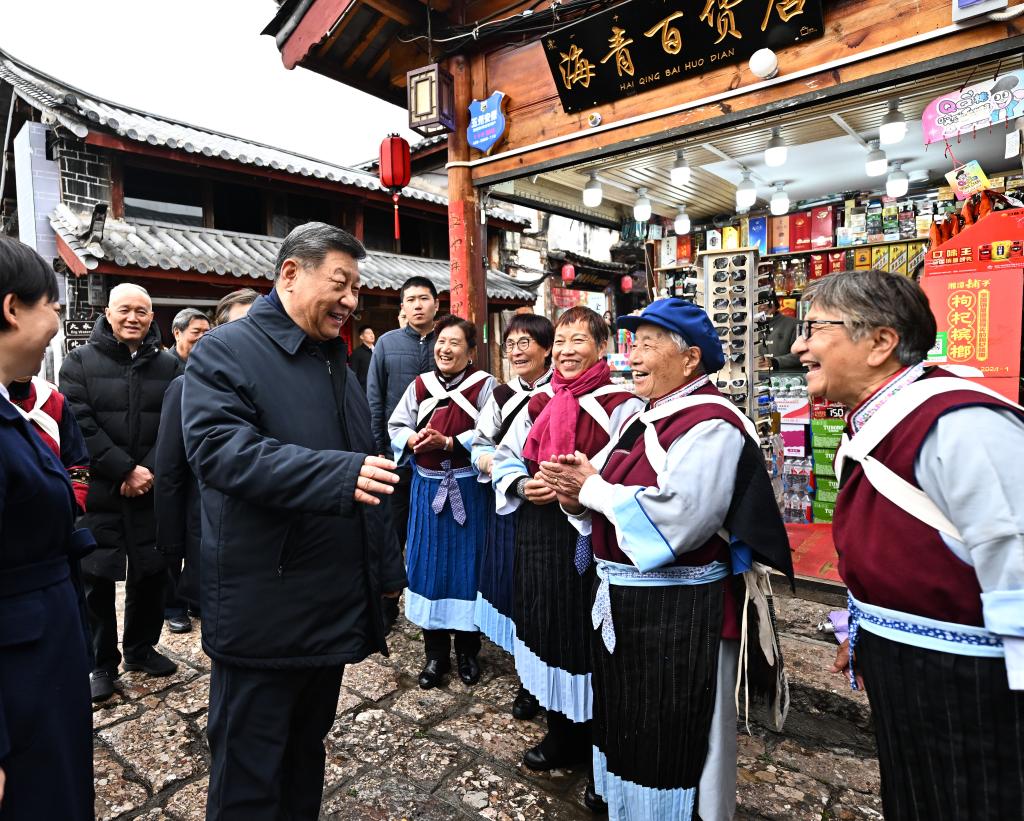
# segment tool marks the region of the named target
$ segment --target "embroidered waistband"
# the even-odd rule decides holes
[[[627,586],[667,586],[707,584],[724,578],[729,575],[728,563],[717,561],[698,566],[680,566],[642,573],[633,566],[600,560],[597,565],[597,575],[601,579],[592,610],[592,623],[595,630],[600,627],[602,640],[609,653],[614,653],[616,639],[610,603],[610,585]]]
[[[471,466],[449,470],[442,469],[438,470],[428,469],[416,464],[415,468],[418,474],[425,478],[437,480],[444,479],[446,475],[451,474],[454,478],[458,479],[470,477],[476,475],[476,470]]]
[[[890,640],[922,648],[959,655],[986,657],[1003,657],[1005,653],[1001,637],[981,627],[951,623],[865,603],[859,601],[850,593],[849,598],[850,673],[852,689],[858,689],[853,669],[854,651],[860,629]]]

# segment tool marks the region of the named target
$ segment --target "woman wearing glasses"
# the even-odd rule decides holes
[[[407,619],[423,629],[426,662],[417,682],[422,689],[437,687],[450,669],[451,634],[454,630],[458,677],[468,686],[477,682],[480,674],[477,658],[481,643],[475,620],[478,579],[478,556],[485,541],[485,507],[490,501],[486,488],[476,481],[476,470],[470,462],[470,449],[479,412],[494,390],[495,378],[473,366],[472,358],[476,347],[475,325],[456,316],[445,317],[436,324],[435,369],[416,377],[388,422],[388,430],[395,461],[414,465],[406,546],[408,585],[405,602]]]
[[[551,355],[554,332],[552,324],[544,317],[532,314],[516,314],[504,332],[503,346],[514,376],[509,382],[497,387],[480,414],[472,449],[472,460],[479,473],[479,480],[490,485],[495,448],[504,438],[519,414],[523,413],[531,396],[550,381],[552,376]],[[476,607],[476,623],[489,639],[508,653],[513,653],[513,571],[515,514],[497,515],[494,504],[488,506],[487,536],[480,562],[480,581]],[[530,719],[540,710],[536,698],[521,685],[512,707],[513,716],[519,719]]]
[[[698,306],[672,297],[651,303],[640,316],[619,317],[618,325],[636,334],[630,358],[637,395],[648,401],[645,410],[617,431],[615,444],[592,461],[577,450],[541,463],[541,476],[583,533],[592,534],[598,581],[590,595],[592,624],[598,631],[592,644],[594,707],[594,771],[598,793],[606,799],[611,819],[694,819],[726,821],[734,816],[736,792],[736,713],[734,694],[740,662],[741,598],[751,586],[762,587],[766,569],[751,570],[751,556],[792,575],[788,541],[751,422],[723,398],[708,377],[723,367],[724,353],[709,318]],[[781,664],[769,665],[759,658],[750,660],[749,669],[781,676]],[[772,635],[751,625],[749,649]],[[767,598],[761,597],[764,621],[769,620]],[[759,607],[749,605],[750,619]]]
[[[554,493],[539,479],[539,462],[554,454],[578,450],[592,456],[608,443],[610,434],[642,405],[628,390],[612,384],[605,356],[609,330],[600,315],[583,306],[567,310],[556,323],[552,352],[556,370],[551,381],[533,397],[496,449],[492,474],[499,515],[519,510],[515,539],[514,656],[521,681],[547,711],[548,733],[542,742],[524,754],[524,765],[535,770],[547,770],[590,760],[590,721],[592,714],[589,603],[594,571],[589,540],[580,538],[556,502]],[[584,799],[591,808],[601,807],[591,787]]]

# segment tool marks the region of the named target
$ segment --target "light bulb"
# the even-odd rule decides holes
[[[890,145],[899,143],[905,138],[907,131],[907,124],[905,118],[899,110],[897,101],[891,100],[888,109],[879,130],[880,145]]]
[[[679,211],[674,220],[674,231],[677,236],[682,236],[688,234],[691,229],[691,222],[686,210],[685,205],[679,205]]]
[[[757,189],[756,184],[752,181],[750,171],[745,171],[741,180],[736,189],[736,207],[738,211],[748,210],[757,201]]]
[[[601,205],[603,198],[603,190],[600,181],[598,180],[595,172],[590,172],[590,177],[584,188],[582,197],[584,206],[591,208],[595,208]]]
[[[776,54],[770,48],[761,48],[754,52],[751,56],[748,64],[751,71],[758,78],[764,80],[771,79],[778,74],[778,60]]]
[[[686,185],[690,182],[692,174],[691,169],[685,158],[684,150],[679,149],[676,154],[675,163],[670,172],[670,177],[672,185],[678,187],[682,187]]]
[[[902,161],[894,161],[893,165],[893,169],[889,174],[886,183],[886,192],[889,197],[894,198],[899,198],[907,194],[909,186],[909,178],[907,172],[902,170]]]
[[[647,222],[651,218],[652,212],[651,202],[647,196],[647,190],[645,187],[637,188],[637,198],[633,207],[633,213],[634,219],[638,222]]]
[[[772,215],[777,216],[785,215],[789,211],[790,205],[790,200],[782,182],[775,183],[776,189],[771,198],[770,203],[770,210]]]
[[[786,163],[788,152],[788,148],[778,128],[772,129],[772,136],[767,145],[764,154],[764,161],[767,166],[772,167],[780,167]]]
[[[888,167],[888,163],[886,153],[878,147],[878,141],[871,141],[870,145],[871,149],[866,158],[865,167],[865,171],[868,176],[873,177],[881,176],[885,174]]]

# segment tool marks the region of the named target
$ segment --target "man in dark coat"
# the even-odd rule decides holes
[[[361,344],[353,351],[350,362],[350,367],[355,373],[362,388],[366,393],[368,373],[375,343],[375,332],[369,325],[364,325],[359,328],[358,338]]]
[[[193,351],[186,371],[182,407],[186,453],[199,482],[202,508],[201,591],[203,648],[213,661],[207,734],[212,758],[206,819],[316,819],[322,795],[325,757],[323,741],[334,720],[344,665],[386,650],[381,611],[381,596],[397,596],[405,584],[405,569],[382,502],[396,480],[391,461],[375,455],[367,402],[345,362],[345,343],[338,335],[357,304],[359,282],[358,260],[366,255],[361,243],[345,231],[322,223],[308,223],[294,229],[283,242],[275,267],[275,290],[255,303],[246,318],[213,329]]]
[[[180,363],[170,354],[161,350],[159,330],[153,323],[152,304],[146,290],[127,282],[112,289],[105,315],[97,320],[88,345],[72,350],[62,365],[59,384],[83,432],[91,459],[89,492],[79,526],[91,529],[99,547],[81,563],[93,637],[95,664],[91,677],[93,700],[109,699],[122,657],[117,645],[118,634],[115,607],[115,581],[127,580],[123,645],[125,670],[140,670],[154,676],[171,675],[177,666],[155,650],[162,626],[166,566],[156,548],[152,488],[155,445],[163,396],[168,384],[180,371]]]

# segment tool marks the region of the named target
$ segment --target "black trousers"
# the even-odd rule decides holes
[[[454,635],[455,652],[475,656],[479,653],[481,645],[480,632],[474,631],[424,630],[423,633],[426,659],[433,659],[448,660],[451,654],[452,634]]]
[[[163,612],[166,589],[166,571],[162,571],[139,579],[128,578],[126,585],[123,643],[124,659],[131,662],[144,660],[159,639],[163,623]],[[118,634],[115,605],[115,581],[83,572],[83,581],[92,634],[95,659],[94,669],[106,669],[115,674],[123,656],[118,649]]]
[[[211,756],[211,764],[206,821],[314,821],[319,817],[324,781],[325,752],[323,741],[334,721],[344,666],[294,670],[263,670],[239,668],[213,660],[207,733]]]
[[[397,467],[394,471],[399,477],[399,482],[394,486],[394,490],[390,497],[390,508],[393,523],[399,543],[404,551],[407,538],[408,522],[410,506],[410,498],[412,478],[412,468],[408,466]]]
[[[177,591],[182,573],[183,559],[168,556],[166,559],[167,563],[167,576],[166,580],[167,586],[164,609],[164,618],[168,619],[177,616],[187,616],[187,601],[179,596]]]

